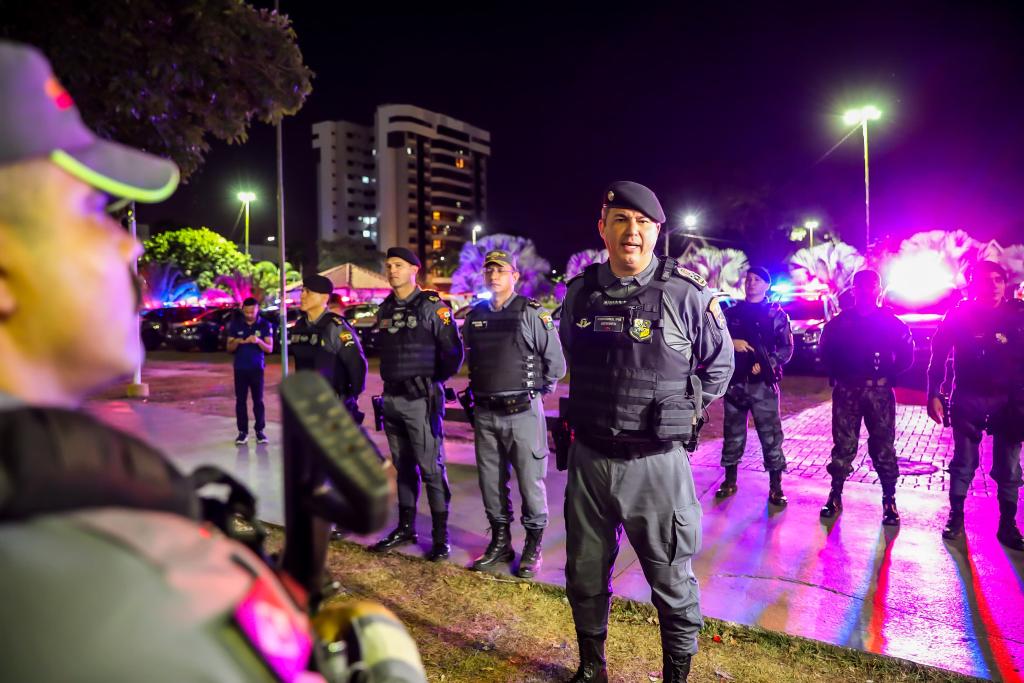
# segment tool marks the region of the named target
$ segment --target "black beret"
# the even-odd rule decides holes
[[[770,274],[768,270],[762,267],[756,266],[748,268],[747,274],[754,274],[765,282],[770,285],[772,283],[772,279]]]
[[[653,191],[646,187],[637,183],[629,181],[619,181],[611,184],[605,191],[603,199],[603,205],[608,208],[623,208],[639,211],[655,222],[661,224],[665,223],[666,218],[661,205]]]
[[[386,258],[398,258],[403,260],[414,266],[420,267],[421,263],[419,259],[410,249],[402,247],[392,247],[387,250],[386,254]]]
[[[308,290],[316,293],[325,294],[329,294],[333,292],[334,286],[332,281],[324,275],[314,274],[305,277],[303,280],[303,287]]]
[[[998,274],[1004,281],[1008,280],[1007,272],[1002,266],[995,262],[987,260],[982,260],[976,262],[968,268],[968,279],[973,280],[976,276],[994,273]]]
[[[242,303],[243,307],[246,307],[254,305],[258,305],[258,300],[253,297],[248,297]]]

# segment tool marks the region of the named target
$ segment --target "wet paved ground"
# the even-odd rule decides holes
[[[705,513],[703,551],[694,559],[706,615],[902,658],[994,680],[1021,681],[1024,668],[1024,554],[1006,551],[994,538],[997,515],[983,465],[968,503],[967,543],[945,544],[939,534],[947,508],[943,467],[949,456],[949,435],[928,422],[921,405],[900,405],[897,448],[902,463],[915,469],[901,478],[898,497],[904,521],[898,532],[881,527],[880,493],[868,457],[859,452],[852,482],[846,487],[844,512],[834,524],[822,524],[816,512],[828,493],[828,477],[823,470],[830,448],[830,408],[825,387],[819,379],[787,378],[790,395],[783,402],[790,472],[785,483],[791,506],[779,513],[766,508],[766,484],[755,433],[751,432],[739,479],[740,494],[720,502],[712,496],[720,481],[720,426],[711,425],[692,462]],[[214,463],[236,473],[258,493],[262,518],[281,521],[279,426],[275,401],[268,401],[270,446],[235,446],[230,367],[195,356],[188,363],[156,362],[146,372],[155,398],[147,403],[105,399],[90,406],[105,419],[158,443],[187,471],[202,463]],[[453,562],[467,564],[487,544],[487,525],[479,498],[470,431],[464,423],[447,423],[449,472],[452,489]],[[544,567],[538,580],[564,584],[564,533],[561,514],[565,477],[552,467],[547,480],[551,522],[546,537]],[[620,595],[646,601],[651,596],[632,551],[625,543],[616,565],[615,590]],[[419,555],[428,545],[429,515],[423,500],[418,521],[422,547],[406,550]],[[921,396],[901,391],[901,399],[919,403]],[[523,531],[516,525],[513,540],[521,547]],[[382,435],[373,433],[370,438],[386,450]],[[379,379],[372,378],[369,393],[379,387]]]

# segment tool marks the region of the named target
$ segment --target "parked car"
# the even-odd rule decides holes
[[[228,324],[237,316],[243,315],[237,307],[210,309],[191,319],[181,322],[171,323],[167,338],[168,344],[178,351],[186,351],[196,349],[206,352],[212,352],[226,349],[227,331]]]
[[[265,309],[261,310],[260,315],[270,321],[273,327],[273,348],[272,353],[280,353],[280,313],[279,309],[275,307]],[[288,305],[287,312],[287,328],[291,328],[299,318],[301,314],[297,304]]]
[[[352,325],[359,337],[364,353],[368,356],[377,354],[378,348],[378,339],[379,331],[377,326],[379,305],[372,303],[357,303],[346,307],[342,313],[346,320]]]
[[[154,351],[167,341],[167,337],[171,324],[183,322],[194,318],[203,313],[206,309],[200,306],[182,306],[178,307],[166,307],[148,310],[142,313],[140,319],[140,335],[146,351]]]

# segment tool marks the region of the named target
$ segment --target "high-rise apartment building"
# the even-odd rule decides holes
[[[486,220],[487,165],[490,154],[490,133],[464,122],[410,105],[385,105],[378,107],[373,128],[343,121],[314,124],[314,148],[321,150],[318,168],[319,233],[322,239],[344,236],[370,238],[381,252],[393,246],[404,246],[417,253],[431,277],[445,274],[464,243],[472,239],[474,228]]]

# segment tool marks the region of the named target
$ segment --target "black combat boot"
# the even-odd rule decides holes
[[[374,552],[384,552],[406,544],[416,543],[418,539],[415,529],[414,523],[415,517],[415,508],[409,507],[400,507],[398,526],[388,535],[369,549]]]
[[[450,547],[447,526],[448,516],[448,512],[431,512],[432,521],[432,546],[426,556],[426,559],[433,562],[448,559],[450,555]]]
[[[578,634],[578,639],[580,655],[580,665],[575,674],[567,683],[607,683],[608,677],[604,654],[604,638],[585,637]]]
[[[896,526],[900,525],[901,519],[896,504],[895,495],[883,495],[882,501],[883,515],[882,524],[885,526]]]
[[[779,507],[786,507],[788,500],[783,491],[781,482],[782,478],[782,470],[773,470],[769,471],[770,481],[770,487],[768,500],[769,504]]]
[[[491,540],[483,555],[472,562],[471,569],[475,571],[490,570],[501,564],[508,563],[514,559],[514,551],[511,545],[510,528],[509,523],[499,523],[491,521]]]
[[[964,510],[965,496],[958,496],[950,495],[950,511],[948,519],[942,533],[943,538],[947,540],[956,540],[962,537],[965,532],[965,519]]]
[[[997,537],[1001,544],[1013,550],[1020,551],[1024,551],[1024,539],[1016,523],[1016,518],[1017,506],[1015,503],[1000,501],[1000,519]]]
[[[820,518],[830,519],[837,517],[841,512],[843,508],[842,501],[843,480],[838,480],[833,479],[831,490],[827,501],[820,511]]]
[[[738,465],[729,465],[725,467],[725,478],[715,494],[715,497],[720,499],[728,497],[736,493],[738,489],[737,482],[737,477]]]
[[[542,566],[541,550],[541,546],[543,534],[543,529],[526,529],[526,540],[517,571],[517,576],[524,578],[533,578]]]
[[[683,683],[687,681],[690,670],[692,655],[685,655],[673,657],[667,654],[663,654],[663,683]]]

